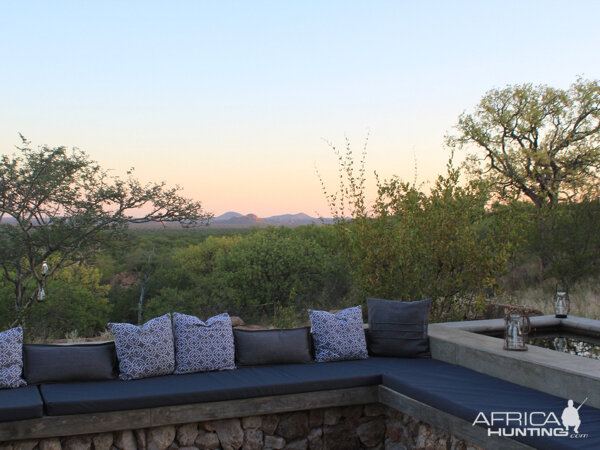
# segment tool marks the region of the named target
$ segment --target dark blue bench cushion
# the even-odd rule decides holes
[[[37,386],[28,386],[14,389],[4,389],[0,390],[0,422],[29,419],[42,417],[43,413],[43,401]]]
[[[366,364],[362,361],[345,361],[341,362],[245,367],[230,371],[165,376],[124,382],[116,380],[109,381],[43,385],[40,387],[46,406],[46,412],[50,415],[64,415],[133,409],[193,403],[231,400],[265,396],[286,394],[374,385],[381,384],[380,368]]]
[[[567,404],[566,400],[558,397],[512,383],[459,366],[446,363],[441,361],[416,359],[407,364],[406,360],[390,359],[386,362],[373,361],[373,364],[380,366],[382,371],[382,383],[391,389],[412,398],[473,423],[480,412],[485,413],[489,421],[491,412],[552,412],[560,422],[562,413]],[[514,439],[535,447],[547,449],[600,449],[600,410],[583,404],[579,411],[581,423],[579,432],[588,434],[588,438],[574,439],[567,437],[551,437],[519,436]],[[565,386],[565,394],[568,394],[568,386]],[[582,399],[574,399],[577,405]]]

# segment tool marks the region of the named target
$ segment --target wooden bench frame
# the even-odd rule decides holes
[[[488,437],[487,430],[399,393],[382,385],[372,386],[243,399],[121,411],[58,416],[47,416],[36,419],[0,423],[0,441],[47,438],[100,433],[207,421],[259,415],[281,413],[331,407],[335,407],[374,403],[380,403],[417,419],[435,426],[459,438],[464,439],[489,449],[505,450],[532,448],[513,440],[496,436]]]

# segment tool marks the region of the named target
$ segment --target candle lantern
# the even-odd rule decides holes
[[[554,303],[555,317],[558,318],[566,318],[570,308],[570,301],[567,293],[562,291],[557,291],[555,297]]]
[[[529,317],[525,314],[516,310],[510,310],[505,317],[505,335],[504,350],[525,351],[527,350],[526,343],[528,334],[531,328]]]

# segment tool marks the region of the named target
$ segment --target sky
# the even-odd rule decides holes
[[[523,83],[544,84],[565,89],[579,77],[599,79],[600,1],[349,1],[112,1],[91,2],[59,1],[0,2],[0,154],[12,154],[19,143],[19,131],[35,145],[78,147],[111,172],[121,176],[132,166],[141,182],[164,181],[169,185],[181,185],[184,195],[202,202],[204,209],[217,215],[230,211],[265,216],[303,212],[313,216],[330,214],[316,172],[318,168],[329,190],[336,190],[337,160],[328,143],[343,148],[347,138],[358,155],[368,135],[366,172],[413,181],[426,182],[443,173],[450,153],[443,143],[462,113],[472,111],[487,90]]]

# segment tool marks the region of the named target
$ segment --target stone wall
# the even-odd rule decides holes
[[[130,450],[141,449],[145,450],[246,449],[314,449],[318,450],[385,449],[395,450],[420,448],[425,449],[463,450],[480,448],[423,422],[418,421],[391,408],[376,403],[372,404],[267,415],[153,428],[81,436],[0,443],[0,450]]]

